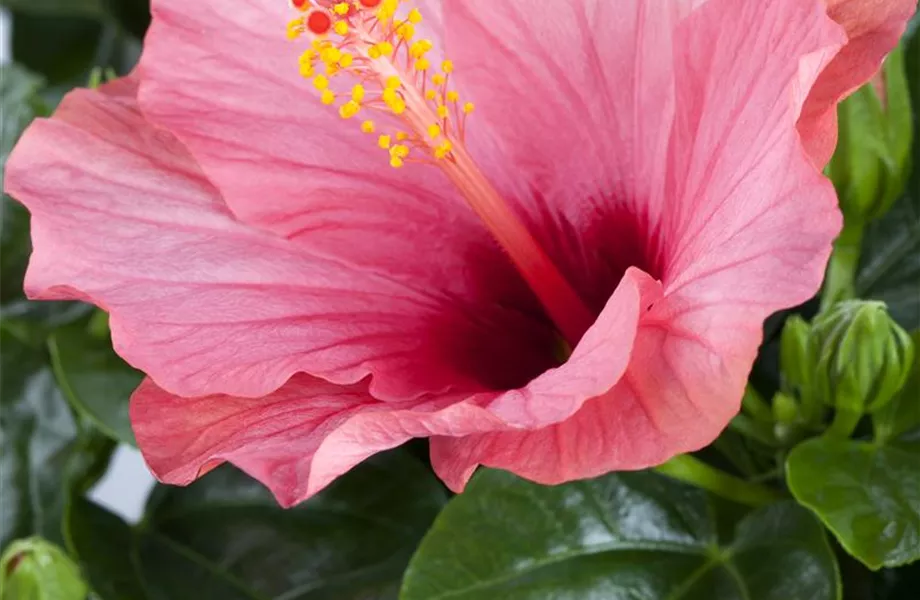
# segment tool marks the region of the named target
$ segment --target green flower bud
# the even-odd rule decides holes
[[[864,86],[839,105],[839,142],[827,171],[837,190],[841,207],[848,225],[863,225],[885,214],[904,189],[909,174],[912,142],[912,121],[909,89],[906,74],[903,48],[897,48],[889,57],[876,79]]]
[[[772,407],[774,418],[777,423],[788,425],[795,423],[799,417],[799,407],[797,401],[792,397],[781,392],[774,395]]]
[[[85,600],[88,593],[87,586],[82,579],[78,568],[63,551],[56,546],[38,537],[15,541],[10,544],[0,559],[0,600]]]
[[[786,320],[781,336],[780,345],[780,363],[782,388],[788,394],[799,397],[805,396],[810,385],[811,374],[813,367],[809,364],[808,343],[811,327],[803,318],[796,314]]]
[[[837,411],[857,415],[877,410],[888,403],[905,383],[912,365],[914,349],[910,336],[890,318],[883,302],[853,300],[836,304],[826,313],[821,314],[813,321],[809,344],[809,360],[815,367],[811,392],[825,404],[833,405]]]

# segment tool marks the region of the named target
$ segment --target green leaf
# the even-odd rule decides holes
[[[913,366],[911,373],[899,393],[891,403],[872,415],[876,439],[881,442],[896,438],[915,429],[920,427],[920,330],[916,330],[912,335],[915,351]]]
[[[54,372],[59,385],[73,406],[104,433],[116,440],[136,446],[129,418],[129,401],[131,394],[143,378],[143,374],[126,364],[114,351],[109,337],[95,337],[83,323],[76,323],[53,332],[48,341]]]
[[[787,480],[791,491],[798,501],[815,512],[849,553],[872,569],[902,565],[920,557],[920,443],[880,445],[854,441],[837,441],[816,437],[798,446],[791,452],[787,462]]]
[[[57,543],[61,540],[61,517],[67,492],[71,488],[83,491],[99,478],[107,465],[113,446],[108,439],[90,430],[75,418],[56,385],[43,348],[29,347],[4,330],[0,329],[0,453],[0,548],[11,540],[36,534]]]
[[[40,538],[35,537],[23,540],[19,540],[10,545],[0,559],[0,600],[85,600],[88,590],[76,565],[60,548]]]
[[[261,485],[231,467],[221,467],[185,489],[158,486],[150,500],[143,524],[133,529],[105,511],[84,500],[76,499],[69,512],[69,542],[96,592],[108,600],[153,600],[195,597],[199,600],[273,599],[302,600],[365,600],[395,598],[399,581],[412,552],[445,501],[444,489],[421,463],[400,449],[367,461],[304,504],[289,510],[282,509]]]
[[[713,600],[745,598],[749,600],[832,599],[840,597],[836,563],[821,526],[807,511],[788,501],[756,510],[739,521],[730,540],[719,520],[722,514],[704,492],[650,473],[624,473],[552,487],[537,485],[498,471],[483,471],[444,509],[412,559],[402,587],[400,600],[493,600],[514,600],[602,598],[612,600]]]

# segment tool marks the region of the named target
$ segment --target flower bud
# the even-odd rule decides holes
[[[828,174],[835,185],[847,225],[863,225],[884,215],[903,191],[909,174],[912,138],[912,120],[909,90],[905,70],[903,49],[899,48],[891,53],[884,66],[874,80],[864,86],[839,105],[839,140],[837,148],[828,166]]]
[[[0,600],[85,600],[88,593],[87,586],[82,579],[78,568],[63,551],[56,546],[38,537],[14,541],[6,550],[0,560]]]
[[[787,393],[800,398],[806,395],[810,384],[811,374],[813,367],[809,364],[808,341],[811,329],[809,324],[799,315],[793,315],[786,320],[781,336],[780,345],[780,365],[783,390]]]
[[[811,393],[826,404],[833,405],[838,412],[861,414],[879,409],[890,402],[904,384],[911,368],[914,350],[910,336],[890,318],[883,302],[853,300],[839,303],[814,319],[809,340],[809,362],[815,366]]]

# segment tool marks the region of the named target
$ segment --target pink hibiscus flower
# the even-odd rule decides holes
[[[285,506],[307,498],[369,455],[416,437],[430,437],[433,467],[449,486],[459,491],[480,463],[548,484],[652,465],[709,443],[736,412],[767,314],[814,295],[840,223],[833,189],[819,171],[833,147],[835,103],[875,71],[913,11],[914,0],[837,1],[785,0],[358,1],[347,3],[263,0],[153,0],[154,20],[137,74],[98,90],[72,92],[52,119],[33,124],[8,162],[7,190],[32,210],[34,251],[25,286],[33,298],[87,300],[110,312],[114,346],[127,361],[150,375],[132,397],[132,418],[140,446],[155,475],[169,483],[185,484],[228,460],[268,485]]]

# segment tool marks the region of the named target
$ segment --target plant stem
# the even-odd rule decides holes
[[[825,310],[838,301],[856,298],[855,283],[857,270],[861,252],[861,247],[864,231],[863,225],[846,224],[835,243],[828,267],[821,300],[821,311]]]
[[[772,503],[783,497],[781,493],[763,485],[752,483],[728,474],[705,463],[689,455],[680,455],[654,469],[659,473],[690,484],[708,491],[729,500],[752,507],[757,507]]]
[[[837,409],[835,413],[834,418],[826,433],[828,437],[839,439],[848,439],[855,430],[863,415],[863,412]]]

